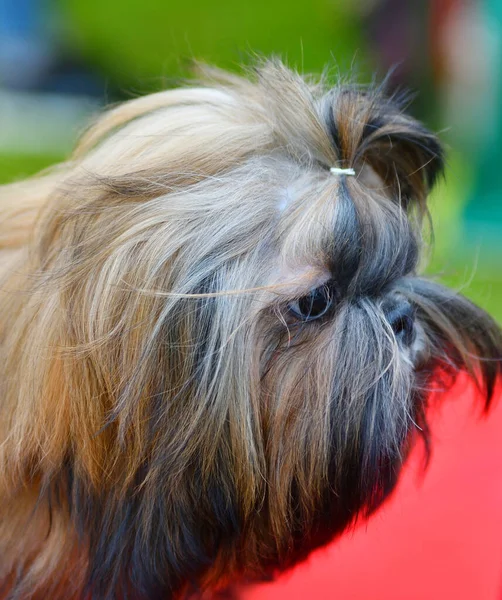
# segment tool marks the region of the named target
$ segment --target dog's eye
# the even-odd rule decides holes
[[[288,305],[288,309],[296,319],[306,322],[314,320],[323,316],[327,313],[333,302],[333,294],[331,289],[326,284],[310,292],[309,294],[298,299],[292,302]]]

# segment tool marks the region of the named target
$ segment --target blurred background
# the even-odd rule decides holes
[[[254,0],[250,3],[227,0],[172,2],[157,0],[0,0],[0,182],[11,181],[31,174],[65,158],[88,119],[106,105],[176,84],[189,74],[190,59],[195,58],[234,70],[251,61],[253,52],[278,55],[302,72],[320,72],[326,64],[343,75],[351,73],[361,82],[383,77],[392,67],[391,88],[408,88],[418,92],[409,110],[440,135],[448,150],[447,178],[436,188],[431,202],[436,240],[429,271],[475,300],[502,321],[502,0],[288,0]]]

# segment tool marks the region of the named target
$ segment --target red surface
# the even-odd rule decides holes
[[[273,583],[256,586],[242,592],[241,600],[293,600],[320,599],[355,600],[502,600],[502,393],[498,392],[498,400],[488,418],[481,417],[475,390],[463,377],[431,416],[434,455],[425,474],[421,468],[423,453],[417,448],[410,459],[395,495],[371,520],[327,547],[314,553],[307,562],[286,573]]]

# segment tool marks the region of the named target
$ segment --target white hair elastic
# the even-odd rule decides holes
[[[341,174],[339,175],[344,175],[355,176],[356,173],[355,173],[354,169],[350,168],[343,168],[331,167],[330,170],[331,173],[336,175]]]

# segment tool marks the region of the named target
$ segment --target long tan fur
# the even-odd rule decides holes
[[[69,161],[42,175],[0,188],[0,382],[0,596],[27,599],[157,597],[182,594],[185,590],[219,586],[239,575],[258,577],[294,562],[344,528],[360,509],[370,512],[392,488],[395,474],[379,475],[384,455],[400,463],[400,446],[421,411],[411,355],[401,352],[385,319],[385,305],[379,301],[402,276],[415,276],[419,231],[416,216],[424,213],[427,193],[442,165],[440,146],[432,135],[377,90],[309,83],[274,60],[261,66],[253,80],[207,70],[205,83],[134,99],[103,114],[85,133]],[[418,283],[398,290],[413,299],[422,322],[423,363],[431,357],[445,365],[470,368],[490,391],[498,366],[480,367],[477,357],[496,357],[500,343],[496,326],[479,311],[466,329],[457,334],[457,324],[437,311],[442,302]],[[332,322],[296,328],[288,306],[331,278],[334,253],[348,258],[351,247],[364,248],[350,259],[339,260],[341,301]],[[330,166],[355,167],[358,178],[334,177]],[[351,231],[356,212],[362,238],[332,232]],[[343,387],[340,382],[346,370],[352,373]],[[467,302],[457,308],[471,314]]]

